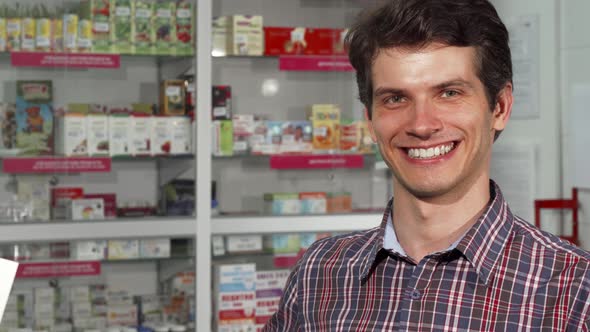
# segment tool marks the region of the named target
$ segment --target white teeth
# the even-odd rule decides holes
[[[408,149],[408,156],[411,158],[416,158],[423,159],[436,157],[444,155],[451,151],[454,147],[454,142],[447,145],[443,145],[432,148],[424,149],[420,149],[414,148]]]
[[[430,158],[434,156],[434,150],[433,148],[429,148],[426,153],[426,155],[429,159]]]

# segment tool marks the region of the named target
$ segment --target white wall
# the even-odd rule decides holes
[[[559,64],[559,47],[557,31],[558,21],[557,0],[492,0],[500,16],[504,21],[520,16],[537,15],[539,19],[539,32],[540,36],[539,45],[539,117],[535,119],[511,119],[507,128],[498,141],[504,144],[515,142],[533,142],[536,146],[536,199],[561,197],[561,159],[560,127]],[[542,214],[543,229],[556,233],[559,229],[557,222],[558,218],[553,214]],[[529,220],[532,224],[535,220]]]
[[[572,187],[579,185],[569,171],[571,165],[568,160],[570,152],[569,147],[573,144],[569,121],[573,108],[571,93],[576,86],[583,85],[590,85],[590,49],[590,22],[587,17],[590,12],[590,2],[586,0],[559,1],[561,16],[561,43],[558,45],[561,53],[561,61],[560,68],[562,75],[561,93],[562,97],[563,129],[563,135],[564,147],[562,156],[564,161],[564,179],[563,184],[566,197],[569,197]],[[579,198],[581,205],[580,212],[580,238],[582,245],[586,249],[590,248],[590,214],[588,210],[590,203],[590,188],[580,189]]]

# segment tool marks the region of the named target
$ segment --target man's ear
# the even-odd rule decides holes
[[[369,132],[372,139],[375,144],[377,141],[373,126],[372,121],[369,116],[369,114],[367,108],[364,109],[365,120],[367,121],[368,127]]]
[[[507,83],[498,94],[494,108],[493,112],[492,127],[496,132],[504,130],[510,117],[512,111],[513,101],[513,93],[512,95],[513,88],[512,83]]]

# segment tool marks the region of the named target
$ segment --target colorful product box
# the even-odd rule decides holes
[[[313,137],[311,121],[289,121],[287,122],[283,122],[281,130],[281,143],[279,151],[281,153],[305,153],[312,152],[313,148],[312,143]]]
[[[254,120],[254,125],[253,123],[254,128],[253,132],[248,142],[252,154],[265,154],[267,149],[266,138],[268,130],[267,125],[265,120]]]
[[[299,197],[301,204],[301,213],[306,214],[325,214],[327,211],[327,196],[325,192],[299,192]]]
[[[129,146],[131,155],[136,156],[145,156],[151,154],[151,145],[150,147],[151,133],[152,117],[149,115],[141,115],[135,114],[130,117],[130,142]]]
[[[164,115],[184,115],[186,112],[186,88],[185,81],[181,80],[166,80],[162,82],[160,96],[160,107],[159,114]]]
[[[194,10],[192,1],[188,0],[176,0],[176,37],[177,41],[176,50],[176,55],[192,55],[194,52],[195,43],[194,45],[195,35],[194,37],[195,27]]]
[[[263,154],[276,154],[280,152],[281,144],[282,143],[283,121],[266,121],[266,137],[264,142],[261,148]]]
[[[214,17],[212,23],[212,56],[219,57],[226,56],[227,52],[227,36],[228,32],[227,21],[227,16],[221,16],[219,17]]]
[[[284,270],[256,271],[256,327],[257,331],[262,329],[266,323],[279,308],[279,303],[283,293],[290,271],[283,269]]]
[[[160,155],[168,155],[171,153],[172,143],[172,133],[171,118],[164,116],[152,116],[151,139],[151,154],[155,156]]]
[[[105,218],[104,207],[104,200],[101,198],[80,198],[78,199],[74,199],[69,202],[70,206],[68,212],[68,219],[73,220],[101,220]]]
[[[107,248],[107,241],[101,240],[95,241],[76,241],[71,245],[72,249],[72,258],[79,260],[101,260],[106,258]]]
[[[231,120],[232,118],[231,88],[230,86],[212,86],[212,120]]]
[[[60,52],[64,51],[64,24],[63,17],[55,17],[51,19],[51,45],[50,49],[54,52]]]
[[[272,234],[271,236],[266,238],[265,249],[275,254],[291,254],[295,255],[299,253],[301,247],[300,244],[300,234]]]
[[[51,188],[51,209],[52,219],[60,220],[67,219],[68,214],[67,210],[70,205],[70,201],[84,197],[83,196],[83,188],[79,187],[62,187],[58,188]]]
[[[265,43],[265,49],[264,54],[269,56],[286,55],[311,54],[308,49],[311,36],[309,29],[302,27],[264,27]]]
[[[212,131],[212,154],[215,156],[229,156],[233,155],[233,124],[231,120],[217,120],[212,123],[213,126]]]
[[[55,150],[57,154],[70,157],[73,156],[88,156],[87,123],[86,118],[89,108],[89,104],[69,104],[66,111],[61,115],[55,117]]]
[[[172,138],[171,143],[171,154],[177,155],[186,154],[190,154],[192,151],[192,126],[190,118],[183,116],[172,116],[174,117],[169,117],[171,129],[171,134]]]
[[[127,305],[112,305],[108,304],[107,321],[108,326],[137,326],[137,308],[135,304]]]
[[[118,260],[119,259],[134,259],[139,258],[139,240],[108,240],[108,246],[107,255],[108,259]]]
[[[119,54],[128,54],[132,53],[133,43],[132,19],[134,12],[134,1],[130,0],[110,0],[111,35],[110,35],[112,46],[112,52]]]
[[[78,17],[77,35],[76,44],[76,49],[73,51],[80,52],[91,52],[93,44],[94,33],[93,29],[94,29],[92,18],[91,7],[90,2],[95,0],[86,0],[86,5],[80,7],[80,14]],[[104,30],[105,26],[99,23],[98,28]],[[105,33],[104,31],[100,32],[98,31],[95,33]]]
[[[109,219],[113,219],[117,217],[117,208],[116,193],[102,193],[100,194],[85,194],[83,198],[90,199],[102,199],[104,204],[104,218]]]
[[[190,216],[194,215],[195,203],[195,184],[194,180],[188,179],[175,179],[166,184],[163,191],[165,196],[165,205],[166,215],[171,216]]]
[[[16,134],[17,130],[16,115],[16,105],[11,103],[0,103],[0,132],[1,136],[0,141],[0,149],[14,149],[16,144]]]
[[[6,49],[9,51],[20,51],[21,49],[21,19],[14,17],[12,18],[6,18]]]
[[[369,130],[367,121],[358,121],[359,138],[358,151],[361,153],[370,154],[375,153],[375,148],[376,144],[374,142],[372,138]]]
[[[268,193],[264,194],[265,210],[265,214],[278,215],[301,214],[302,211],[298,193]]]
[[[89,113],[86,118],[87,126],[87,134],[88,154],[91,156],[109,156],[109,118],[107,114],[101,113]]]
[[[115,111],[111,110],[111,114],[109,116],[109,152],[111,156],[130,156],[130,150],[129,143],[130,141],[130,124],[131,120],[129,115],[130,114],[124,111]]]
[[[255,126],[255,119],[254,115],[250,114],[241,114],[243,115],[234,114],[232,118],[233,126],[233,150],[234,154],[245,154],[249,152],[251,138],[254,133]]]
[[[92,52],[101,53],[108,53],[112,52],[111,32],[112,28],[111,17],[111,1],[107,0],[83,0],[80,5],[81,15],[81,19],[90,17],[92,27],[91,25],[92,37],[91,35]]]
[[[158,239],[140,239],[140,257],[147,258],[161,258],[170,257],[170,252],[171,246],[170,239],[166,238],[162,238]]]
[[[327,213],[346,213],[352,211],[352,197],[351,193],[347,192],[338,192],[334,193],[327,193]]]
[[[321,151],[330,151],[339,149],[340,133],[340,110],[337,105],[331,104],[316,104],[312,106],[311,113],[311,118],[313,129],[313,149]]]
[[[52,50],[52,36],[53,35],[52,28],[52,20],[48,17],[44,17],[36,19],[35,47],[36,51],[43,51],[47,52]]]
[[[28,155],[51,155],[53,151],[53,119],[52,104],[53,94],[51,81],[17,81],[16,112],[16,147],[21,149],[22,153]]]
[[[175,21],[176,5],[175,0],[157,0],[154,5],[155,43],[155,54],[175,54],[176,50],[176,26]]]
[[[308,54],[319,55],[345,55],[344,44],[344,39],[348,30],[346,29],[315,28],[311,32],[310,48],[308,50]]]
[[[239,15],[227,16],[227,23],[228,27],[227,32],[227,54],[232,55],[251,55],[255,56],[259,55],[263,55],[264,49],[263,16]]]
[[[358,151],[360,142],[360,132],[359,123],[354,121],[346,120],[342,120],[340,129],[340,141],[339,146],[341,151],[354,152]]]
[[[7,44],[6,33],[6,20],[4,17],[0,17],[0,52],[4,52],[8,49],[6,49]]]
[[[235,264],[233,265],[220,265],[215,267],[214,288],[216,295],[215,308],[216,324],[217,322],[216,330],[221,332],[240,331],[252,331],[255,324],[255,313],[256,301],[255,297],[256,275],[256,268],[255,264]]]
[[[76,14],[64,14],[63,19],[63,49],[67,52],[77,52],[78,39],[79,21],[79,16]],[[86,23],[89,23],[88,19]]]
[[[26,51],[35,51],[36,27],[36,22],[35,18],[31,17],[32,16],[22,17],[21,22],[22,26],[21,31],[21,50]]]
[[[144,54],[148,55],[154,53],[155,36],[154,21],[154,3],[150,0],[133,0],[135,10],[133,23],[133,46],[134,48],[133,53],[138,54]]]

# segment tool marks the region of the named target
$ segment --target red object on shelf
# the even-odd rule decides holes
[[[340,56],[336,55],[332,56],[307,56],[285,55],[279,57],[279,70],[284,71],[333,71],[352,72],[354,69],[346,56]]]
[[[83,157],[76,158],[58,157],[11,157],[2,159],[2,172],[13,174],[33,173],[37,174],[42,173],[59,173],[102,172],[111,172],[111,159],[106,157],[95,158]]]
[[[11,65],[15,67],[59,67],[82,68],[105,68],[112,69],[120,67],[120,55],[116,54],[77,53],[63,53],[41,52],[11,52]]]
[[[572,199],[553,199],[535,200],[535,226],[539,228],[541,227],[541,209],[563,209],[572,211],[572,235],[570,236],[561,235],[560,238],[567,240],[576,245],[579,245],[578,228],[578,210],[579,206],[578,197],[578,189],[573,187],[572,192]]]
[[[270,155],[270,169],[321,169],[344,168],[362,168],[364,165],[364,156],[360,154],[340,155]]]
[[[16,278],[40,278],[59,277],[80,276],[101,275],[101,261],[79,261],[77,262],[54,262],[32,263],[19,263],[18,269],[16,274]]]

